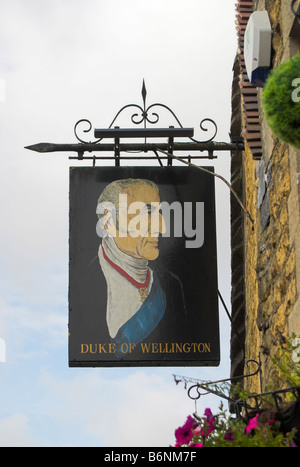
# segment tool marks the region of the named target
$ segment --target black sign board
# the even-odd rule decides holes
[[[217,366],[220,359],[216,241],[214,176],[191,167],[71,167],[70,172],[69,308],[69,363],[70,367],[89,366],[95,367],[110,366]]]

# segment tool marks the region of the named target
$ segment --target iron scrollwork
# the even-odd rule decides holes
[[[152,104],[147,107],[146,104],[147,91],[146,90],[145,81],[143,81],[142,91],[143,107],[137,104],[127,104],[120,109],[107,129],[111,129],[119,116],[126,109],[132,108],[138,110],[131,115],[131,122],[136,125],[144,124],[145,129],[147,124],[154,125],[158,123],[160,118],[159,114],[153,110],[157,108],[161,108],[167,110],[173,117],[181,129],[183,126],[174,112],[166,104],[156,103]],[[74,132],[77,140],[83,143],[91,143],[95,144],[100,142],[102,138],[97,139],[93,141],[87,141],[78,135],[80,125],[82,133],[91,133],[93,126],[89,119],[81,119],[74,125]],[[190,140],[197,143],[210,143],[215,137],[218,130],[216,123],[211,118],[205,118],[200,123],[200,129],[205,132],[208,131],[207,124],[213,126],[213,135],[208,139],[200,141],[192,137],[189,137]],[[83,124],[88,126],[86,128],[82,128]]]
[[[258,363],[256,360],[248,360],[246,363],[246,367],[249,367],[251,363],[256,366],[255,370],[244,375],[231,378],[223,379],[216,381],[202,381],[184,377],[179,377],[173,374],[176,384],[184,381],[185,389],[187,390],[187,394],[189,398],[195,401],[199,399],[202,396],[209,394],[213,394],[219,397],[227,400],[229,402],[234,403],[238,402],[230,395],[225,394],[225,389],[231,390],[233,383],[252,377],[258,374],[261,376],[261,363],[260,358]],[[261,385],[261,379],[260,382]]]
[[[256,365],[256,369],[244,375],[211,382],[209,381],[202,381],[190,378],[173,375],[176,384],[183,382],[189,398],[195,402],[195,409],[197,400],[201,397],[208,394],[212,394],[220,398],[227,400],[231,405],[231,411],[234,411],[237,419],[245,418],[250,419],[256,413],[261,413],[269,408],[273,407],[281,421],[285,419],[286,415],[292,410],[296,410],[299,406],[300,396],[300,386],[291,387],[265,392],[261,392],[254,394],[244,394],[242,398],[237,398],[239,392],[235,393],[235,384],[248,378],[250,378],[258,374],[260,381],[260,389],[262,388],[261,373],[261,362],[259,357],[259,361],[253,360],[248,360],[245,367],[249,367],[251,363]],[[290,406],[286,403],[285,395],[289,394]],[[239,390],[238,383],[236,388]],[[197,414],[197,408],[194,413]],[[224,392],[228,391],[228,395]]]

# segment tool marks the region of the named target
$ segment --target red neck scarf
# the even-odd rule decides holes
[[[105,260],[109,263],[111,267],[121,274],[124,277],[133,285],[137,288],[140,289],[145,289],[148,287],[150,279],[150,273],[148,268],[147,272],[147,276],[145,282],[143,283],[137,281],[133,278],[124,270],[113,262],[106,254],[102,245],[101,245],[103,256]]]

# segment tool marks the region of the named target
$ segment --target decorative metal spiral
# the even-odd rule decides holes
[[[258,374],[261,376],[261,362],[259,356],[259,361],[253,360],[249,360],[245,362],[245,367],[250,370],[250,365],[253,364],[257,367],[248,373],[243,375],[230,378],[223,379],[216,381],[202,381],[191,378],[175,376],[173,377],[177,385],[180,382],[184,382],[185,388],[187,390],[187,394],[190,399],[196,401],[202,396],[209,394],[213,394],[217,396],[225,399],[235,404],[235,403],[239,402],[232,398],[228,395],[224,394],[220,388],[218,390],[218,385],[222,385],[225,383],[228,383],[230,387],[234,382],[241,381],[245,379],[250,378]],[[229,388],[225,384],[225,388]],[[261,387],[261,380],[260,385]]]
[[[82,131],[85,133],[89,133],[92,129],[92,123],[87,119],[81,119],[75,124],[74,129],[74,133],[78,141],[79,141],[82,143],[97,143],[101,140],[99,139],[95,141],[88,141],[81,139],[78,135],[77,130],[78,126],[82,124],[83,123],[87,123],[88,125],[88,129],[83,129]]]
[[[195,384],[191,386],[190,387],[187,392],[189,398],[196,401],[197,400],[201,398],[199,397],[209,394],[209,391],[204,392],[202,393],[200,392],[200,388],[199,384]],[[193,391],[196,391],[196,395],[192,396]]]

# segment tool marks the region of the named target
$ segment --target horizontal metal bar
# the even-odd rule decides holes
[[[192,128],[135,128],[123,129],[125,128],[115,128],[111,129],[94,129],[94,136],[97,138],[123,138],[146,137],[184,137],[193,137],[194,133],[194,129]]]
[[[141,156],[138,155],[134,156],[120,156],[120,160],[157,160],[157,156]],[[85,156],[81,159],[86,160],[115,160],[114,156]],[[208,159],[208,156],[203,156],[197,155],[189,156],[181,156],[180,159],[188,160],[201,159]],[[169,159],[169,157],[165,156],[159,156],[159,159],[164,160]],[[70,156],[69,159],[78,159],[78,156]],[[217,156],[212,156],[214,157],[210,157],[210,159],[217,159]]]
[[[34,145],[26,146],[25,148],[39,153],[60,152],[76,152],[81,155],[85,152],[115,152],[115,144],[97,143],[60,144],[52,143],[39,143]],[[182,143],[184,142],[178,142],[173,144],[173,151],[207,151],[211,152],[216,151],[232,151],[237,150],[244,151],[244,144],[239,142],[237,143],[210,142],[206,143],[191,142]],[[156,150],[154,149],[168,150],[168,143],[130,143],[126,144],[124,143],[119,145],[120,152],[146,152]]]

